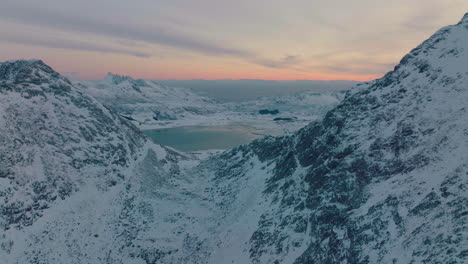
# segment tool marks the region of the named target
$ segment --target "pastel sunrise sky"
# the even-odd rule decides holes
[[[321,80],[367,80],[382,76],[386,72],[392,69],[402,56],[443,26],[457,23],[468,9],[468,0],[252,0],[40,0],[2,0],[0,4],[0,60],[40,58],[60,72],[81,79],[100,79],[108,72],[150,79],[214,79],[233,78],[288,80],[296,79]]]

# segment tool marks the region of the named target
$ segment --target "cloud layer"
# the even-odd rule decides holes
[[[42,26],[67,31],[73,31],[79,33],[89,33],[114,38],[118,38],[136,41],[142,41],[150,43],[170,46],[194,51],[210,55],[251,56],[246,51],[218,46],[211,43],[205,42],[189,36],[179,35],[166,29],[144,26],[137,26],[125,23],[120,23],[116,22],[112,23],[94,18],[76,15],[73,13],[67,14],[63,14],[46,10],[38,11],[30,7],[26,7],[15,2],[11,1],[4,4],[0,11],[0,15],[2,19],[16,22]]]

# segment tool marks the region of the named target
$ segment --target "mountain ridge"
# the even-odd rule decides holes
[[[322,120],[311,124],[290,137],[270,138],[252,143],[250,147],[241,147],[218,159],[208,161],[207,170],[217,169],[219,175],[243,177],[255,177],[237,168],[249,163],[249,157],[256,157],[265,164],[272,164],[273,168],[262,173],[271,175],[264,192],[272,208],[262,214],[244,252],[248,250],[250,260],[255,263],[283,262],[294,244],[290,234],[300,233],[310,245],[294,263],[372,263],[385,262],[408,263],[412,262],[461,263],[466,257],[462,248],[464,221],[458,218],[465,213],[462,206],[466,201],[466,169],[468,161],[463,158],[468,145],[466,134],[468,121],[464,102],[468,100],[466,67],[468,38],[465,15],[463,22],[442,29],[403,58],[401,63],[381,79],[361,84],[349,92],[345,99]],[[436,237],[444,237],[444,232],[435,233],[442,223],[437,215],[443,215],[452,221],[451,231],[457,239],[447,243]],[[397,189],[385,198],[385,184]],[[451,188],[453,197],[443,193]],[[426,240],[436,244],[423,246]],[[437,167],[454,169],[445,172]],[[420,219],[429,215],[433,217],[429,220]],[[411,196],[411,188],[419,191]],[[405,241],[406,245],[398,244],[399,239]],[[457,191],[456,182],[461,184]],[[297,244],[301,249],[304,242]],[[437,187],[441,192],[433,192]]]

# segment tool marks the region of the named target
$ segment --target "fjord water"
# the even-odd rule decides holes
[[[237,125],[235,126],[226,125],[224,126],[186,126],[170,128],[147,130],[143,131],[146,135],[156,142],[176,149],[182,151],[194,151],[216,149],[227,149],[248,143],[255,139],[265,135],[265,131],[246,126]]]

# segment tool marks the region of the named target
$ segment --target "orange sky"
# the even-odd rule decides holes
[[[468,9],[468,1],[454,0],[395,0],[391,1],[367,0],[352,1],[336,0],[319,1],[299,0],[284,1],[278,0],[241,0],[229,2],[210,0],[176,0],[172,1],[154,0],[140,0],[138,5],[122,0],[72,0],[68,1],[48,0],[39,1],[27,0],[3,2],[0,11],[0,60],[40,58],[58,71],[79,79],[100,79],[108,72],[148,79],[237,79],[308,80],[370,80],[381,76],[392,68],[406,53],[443,26],[456,23]]]

